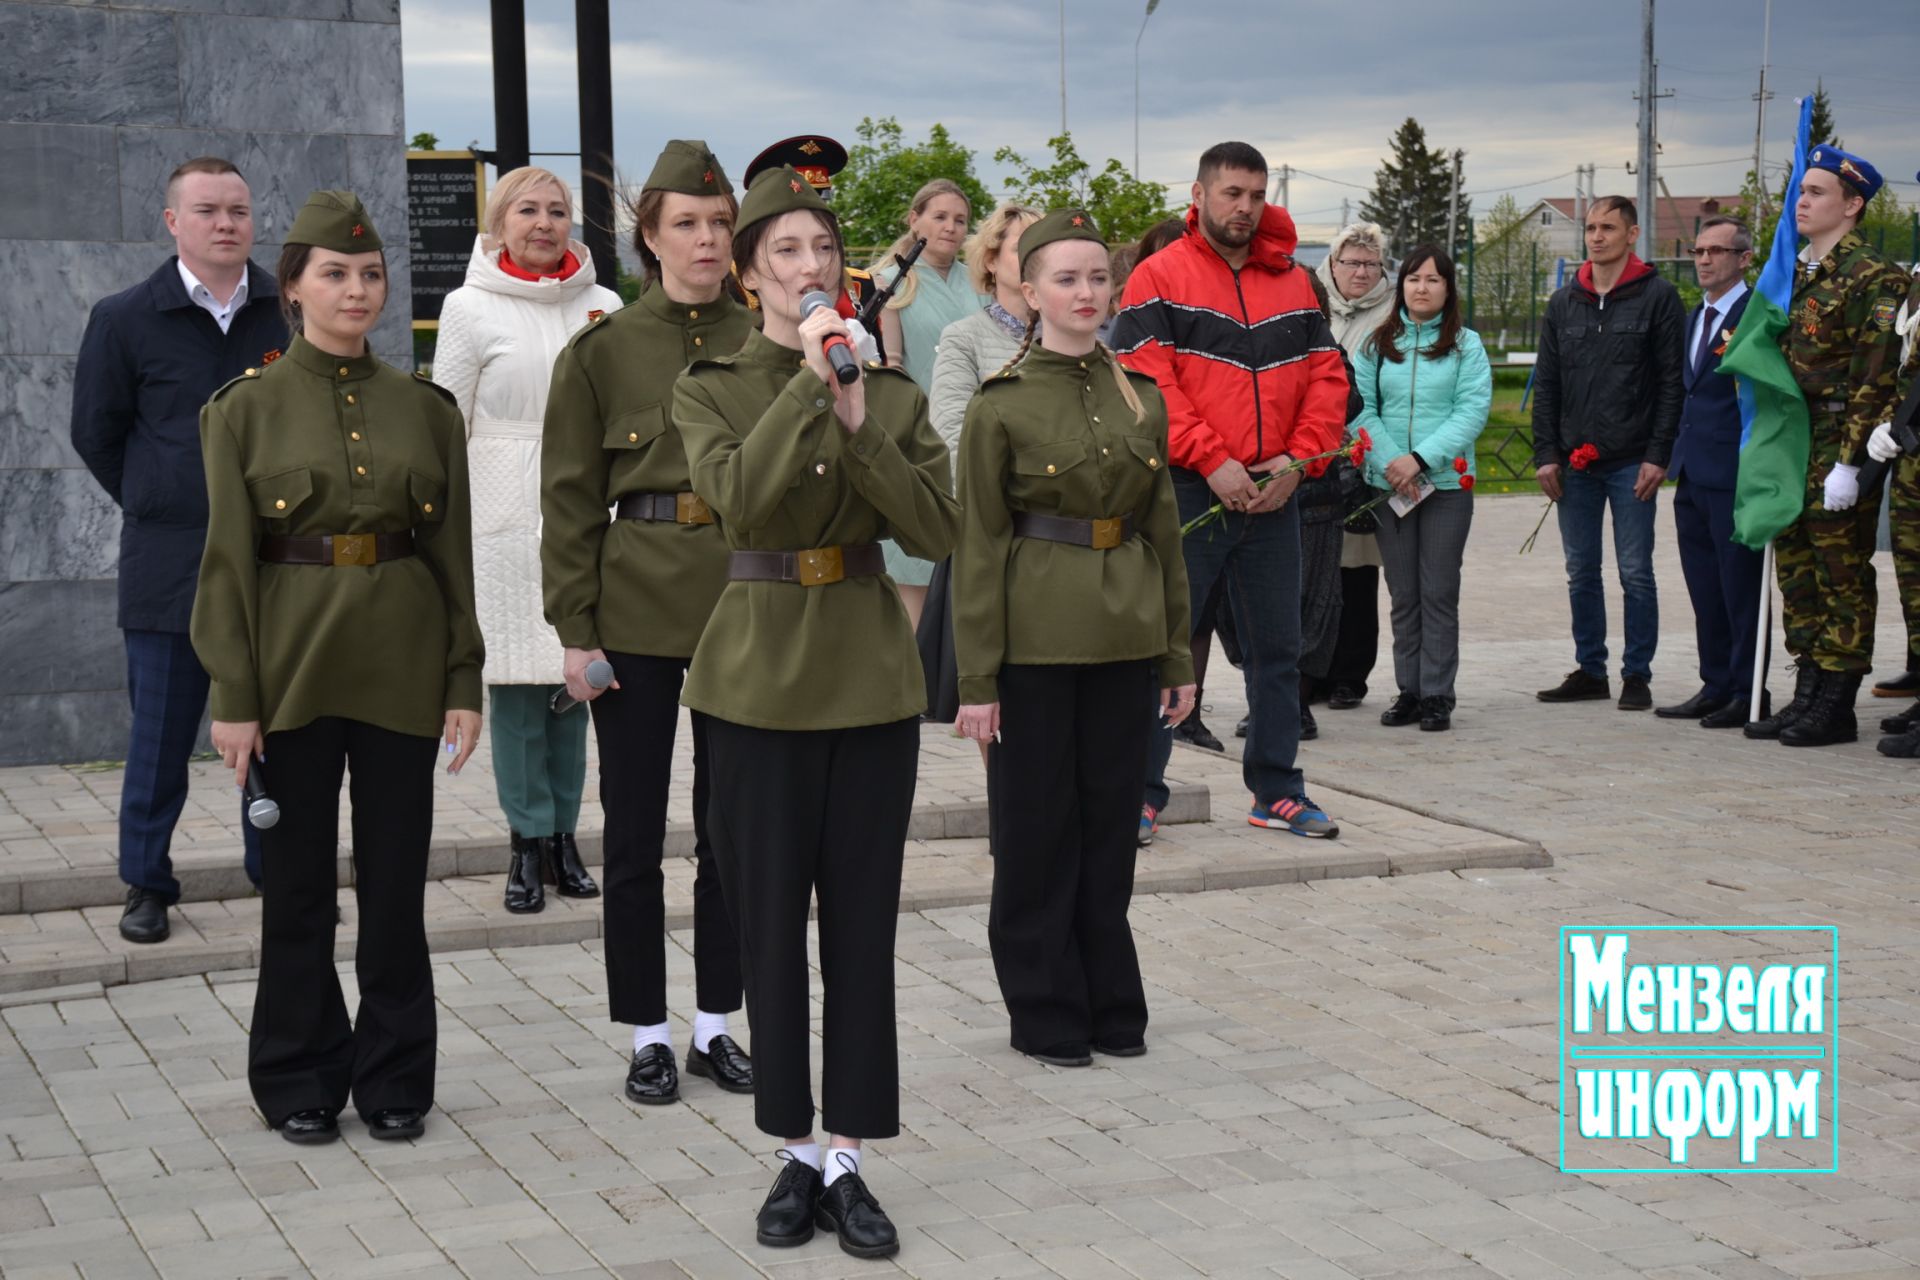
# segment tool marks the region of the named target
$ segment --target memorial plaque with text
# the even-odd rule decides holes
[[[445,294],[463,284],[485,202],[484,164],[470,152],[434,151],[409,151],[407,157],[413,320],[416,328],[436,328]]]

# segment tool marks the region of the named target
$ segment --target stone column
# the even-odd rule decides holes
[[[230,158],[249,180],[255,204],[255,262],[271,272],[293,214],[313,188],[349,187],[361,195],[387,242],[393,284],[374,350],[400,367],[411,368],[399,0],[142,0],[140,4],[34,2],[0,4],[0,171],[9,190],[0,207],[0,424],[0,765],[123,758],[128,725],[123,642],[114,617],[120,513],[70,449],[69,423],[76,354],[91,304],[148,277],[172,252],[162,217],[165,177],[182,160],[208,154]]]

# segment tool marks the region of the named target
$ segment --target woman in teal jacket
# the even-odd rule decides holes
[[[1453,261],[1438,245],[1421,245],[1405,257],[1398,278],[1399,305],[1355,354],[1355,377],[1365,406],[1355,425],[1367,429],[1375,445],[1364,463],[1368,484],[1417,503],[1400,515],[1389,501],[1378,508],[1378,538],[1390,595],[1394,666],[1399,694],[1380,719],[1388,727],[1418,722],[1427,732],[1449,729],[1458,663],[1458,607],[1464,549],[1471,523],[1475,441],[1488,423],[1492,388],[1490,364],[1476,332],[1462,327]]]

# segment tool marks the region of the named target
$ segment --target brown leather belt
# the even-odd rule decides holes
[[[714,524],[714,517],[706,502],[693,492],[672,493],[641,493],[624,495],[616,503],[616,512],[619,518],[643,521],[699,525]]]
[[[259,560],[269,563],[340,566],[367,566],[416,554],[414,531],[408,530],[392,533],[290,536],[286,535],[268,535],[261,538],[257,552]]]
[[[1071,544],[1104,550],[1119,546],[1134,534],[1132,515],[1113,518],[1089,519],[1060,517],[1031,512],[1017,511],[1012,514],[1012,529],[1016,535]]]
[[[884,553],[879,543],[848,545],[789,552],[769,551],[731,551],[729,559],[729,579],[733,581],[768,581],[791,582],[804,586],[822,586],[855,577],[878,575],[885,571]]]

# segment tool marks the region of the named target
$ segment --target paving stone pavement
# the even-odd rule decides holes
[[[259,1125],[242,1071],[250,972],[0,996],[0,1264],[5,1276],[753,1275],[1470,1277],[1916,1277],[1920,1269],[1920,980],[1912,924],[1920,871],[1913,767],[1858,746],[1800,753],[1593,704],[1544,708],[1530,697],[1571,665],[1553,529],[1530,558],[1511,554],[1539,511],[1534,500],[1480,502],[1463,607],[1465,651],[1455,732],[1440,736],[1378,727],[1379,685],[1360,712],[1327,712],[1302,757],[1323,800],[1370,794],[1545,845],[1554,867],[1328,880],[1136,898],[1133,917],[1153,1013],[1150,1054],[1075,1071],[1036,1066],[1008,1050],[979,906],[935,908],[900,917],[898,964],[904,1133],[873,1148],[865,1172],[904,1236],[897,1260],[857,1263],[825,1237],[783,1255],[754,1245],[751,1216],[774,1171],[746,1100],[687,1083],[684,1106],[634,1110],[619,1097],[624,1030],[606,1023],[598,942],[437,955],[441,1058],[437,1109],[419,1143],[379,1144],[354,1122],[334,1147],[294,1149]],[[1837,924],[1841,939],[1841,1172],[1827,1176],[1582,1176],[1559,1173],[1555,947],[1563,923]],[[1663,513],[1659,570],[1667,606],[1655,696],[1675,701],[1692,691],[1688,614]],[[672,1005],[691,1007],[691,960],[671,952]],[[1224,687],[1208,695],[1225,727],[1237,712]],[[1881,653],[1898,653],[1898,624],[1882,621]]]

